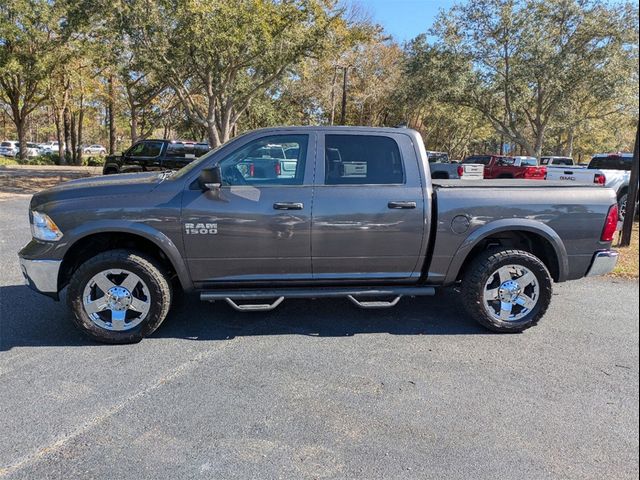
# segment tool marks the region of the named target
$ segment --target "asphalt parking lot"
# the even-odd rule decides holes
[[[454,291],[440,292],[435,298],[403,299],[395,310],[359,311],[346,300],[288,301],[272,313],[237,313],[224,303],[204,304],[191,297],[182,298],[156,335],[132,346],[104,346],[85,340],[71,324],[66,306],[34,293],[24,286],[15,254],[30,236],[26,218],[29,196],[10,196],[0,200],[0,478],[238,478],[514,478],[638,478],[638,282],[598,278],[557,285],[551,309],[539,326],[520,335],[491,334],[464,317]]]

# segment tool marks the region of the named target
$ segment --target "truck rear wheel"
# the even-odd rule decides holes
[[[467,270],[462,283],[463,303],[468,313],[482,325],[493,331],[512,333],[524,331],[537,323],[544,315],[549,305],[552,294],[552,279],[545,265],[539,258],[525,251],[506,249],[485,251],[475,258]]]
[[[74,314],[74,323],[90,337],[96,340],[107,343],[133,343],[154,332],[166,317],[171,303],[172,295],[171,283],[156,260],[139,253],[134,253],[124,250],[111,250],[100,254],[88,260],[79,267],[73,275],[68,287],[67,296],[68,303]]]

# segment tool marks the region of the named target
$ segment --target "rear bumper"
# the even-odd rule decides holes
[[[604,275],[610,273],[616,266],[619,254],[617,251],[611,250],[597,252],[595,255],[589,269],[587,272],[586,276],[591,276]]]
[[[41,293],[50,295],[58,293],[58,275],[62,261],[60,260],[31,260],[20,257],[20,264],[23,275],[28,286]]]

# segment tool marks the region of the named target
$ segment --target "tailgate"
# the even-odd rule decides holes
[[[482,179],[484,178],[484,164],[462,164],[463,168],[463,174],[462,176],[465,180]]]
[[[595,174],[593,171],[577,168],[552,167],[547,169],[547,179],[551,180],[567,182],[580,183],[593,184]]]

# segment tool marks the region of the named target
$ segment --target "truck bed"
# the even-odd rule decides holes
[[[535,188],[603,188],[590,184],[570,183],[559,181],[546,181],[518,179],[487,179],[470,181],[450,179],[435,179],[431,182],[435,188],[526,188],[528,189]]]
[[[534,245],[542,245],[545,241],[556,242],[567,260],[565,274],[557,276],[560,281],[584,277],[592,260],[593,252],[604,247],[599,240],[609,209],[617,201],[614,192],[610,189],[595,185],[559,182],[509,179],[471,181],[455,180],[434,180],[434,203],[437,219],[432,260],[428,270],[430,281],[449,283],[456,278],[447,277],[447,272],[456,271],[451,265],[456,263],[461,250],[484,236],[486,231],[503,229],[512,231],[535,232],[545,232],[546,238],[539,238],[534,241]]]

